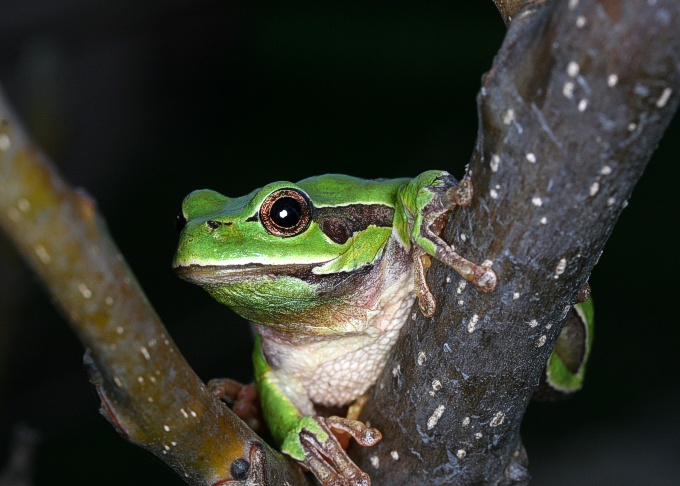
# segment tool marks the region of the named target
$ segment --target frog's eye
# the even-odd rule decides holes
[[[176,229],[178,234],[182,232],[187,223],[187,220],[183,213],[183,212],[180,208],[180,210],[176,216],[175,221]]]
[[[285,237],[290,237],[295,236],[303,232],[308,228],[311,221],[311,203],[308,198],[303,192],[296,189],[288,188],[284,188],[275,191],[268,195],[260,206],[259,215],[260,221],[268,232],[276,236]]]

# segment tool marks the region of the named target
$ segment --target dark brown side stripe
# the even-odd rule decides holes
[[[312,220],[317,222],[325,235],[338,244],[344,244],[355,232],[359,232],[373,225],[380,227],[389,227],[393,226],[394,208],[381,204],[352,204],[344,206],[313,208]]]

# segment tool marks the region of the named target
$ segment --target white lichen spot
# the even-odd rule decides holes
[[[498,411],[493,417],[490,422],[489,425],[492,427],[496,427],[502,424],[505,418],[505,413],[501,411]]]
[[[21,216],[19,211],[15,208],[12,207],[7,210],[7,215],[9,219],[16,223],[17,222],[18,222]]]
[[[579,64],[574,61],[570,61],[568,64],[567,69],[567,74],[571,77],[577,77],[580,71],[580,67]]]
[[[511,108],[507,110],[503,116],[503,123],[506,125],[510,125],[514,120],[515,122],[515,114],[514,110]]]
[[[144,383],[144,379],[143,376],[138,376],[137,379],[138,383],[142,384]]]
[[[9,149],[11,145],[11,141],[8,135],[3,133],[4,134],[0,134],[0,151],[5,152]]]
[[[171,430],[169,426],[168,425],[164,425],[163,428],[165,432],[169,432]]]
[[[118,326],[116,329],[116,333],[120,335],[122,335],[124,332],[124,328],[122,326]]]
[[[609,75],[607,79],[607,83],[609,87],[615,87],[618,82],[618,75],[613,73]]]
[[[512,298],[514,300],[515,300],[519,299],[520,295],[520,293],[518,292],[514,292]]]
[[[90,289],[83,283],[78,284],[78,289],[83,297],[87,299],[89,299],[92,297],[92,293]]]
[[[112,306],[114,302],[114,300],[111,296],[107,296],[105,299],[105,304],[109,306]]]
[[[563,309],[562,314],[562,319],[566,318],[566,317],[570,311],[571,310],[571,306],[570,305],[566,305]]]
[[[398,451],[394,450],[390,452],[390,457],[391,455],[392,459],[396,461],[399,460],[399,455]]]
[[[465,416],[462,422],[462,426],[466,427],[467,426],[470,424],[470,420],[471,421],[469,416]]]
[[[599,189],[599,183],[596,181],[592,183],[589,189],[589,195],[592,197],[596,195],[598,193]]]
[[[468,332],[471,333],[476,329],[476,326],[479,320],[479,316],[476,314],[474,314],[468,323],[467,328]]]
[[[632,122],[627,125],[627,128],[629,132],[633,132],[637,127],[637,124],[633,122]]]
[[[546,335],[541,335],[537,341],[536,346],[537,347],[541,347],[546,344],[547,339]]]
[[[426,361],[426,353],[422,351],[418,353],[417,359],[417,363],[422,366]]]
[[[152,396],[148,396],[147,399],[147,400],[149,403],[153,403],[154,401],[153,397]]]
[[[535,319],[533,319],[528,323],[531,328],[538,326],[538,321]]]
[[[465,233],[461,233],[460,237],[463,242],[465,242],[467,239],[467,235]]]
[[[191,410],[190,411],[191,416],[195,418],[197,417],[197,413],[195,411]]]
[[[543,203],[541,198],[538,196],[534,196],[532,199],[532,203],[534,206],[541,207]]]
[[[466,287],[467,283],[467,281],[463,280],[461,280],[458,285],[456,291],[457,294],[461,294]]]
[[[175,441],[171,441],[171,445],[174,447],[177,446],[177,442]]]
[[[480,432],[476,432],[478,433],[475,433],[474,438],[478,440],[482,438],[483,436],[484,435]]]
[[[29,211],[31,208],[31,203],[26,198],[22,197],[17,202],[17,206],[20,211],[25,213]]]
[[[579,16],[578,16],[576,20],[576,24],[577,28],[583,28],[586,24],[586,20],[585,16],[581,15]]]
[[[437,379],[434,379],[431,384],[432,388],[429,392],[429,395],[434,397],[435,395],[442,387],[441,381]]]
[[[46,265],[51,263],[51,257],[43,245],[39,244],[35,244],[37,245],[33,248],[36,254],[42,263]]]
[[[560,259],[555,269],[554,278],[557,279],[563,274],[566,268],[567,264],[567,260],[565,258],[561,258],[563,259]]]
[[[537,160],[535,154],[532,152],[528,152],[525,157],[527,161],[533,164],[534,162],[535,164]]]
[[[465,458],[467,454],[465,450],[463,449],[459,449],[456,453],[456,457],[459,459],[463,459]]]
[[[181,414],[185,417],[183,418],[189,418],[189,416],[184,408],[181,408],[180,410]]]
[[[400,373],[400,366],[399,364],[393,368],[392,371],[392,376],[396,378]]]
[[[489,259],[487,259],[482,262],[481,266],[485,268],[491,268],[493,264],[493,261]]]
[[[563,84],[562,92],[563,96],[567,98],[568,99],[572,99],[573,97],[574,88],[575,86],[573,82],[569,81],[568,81]]]
[[[576,8],[579,4],[579,0],[570,0],[569,3],[569,9],[572,10]]]
[[[546,216],[545,218],[545,216],[540,219],[540,223],[543,225],[546,225],[548,221]]]
[[[157,380],[154,376],[150,376],[149,379],[150,382],[154,384],[158,383],[157,382]]]
[[[497,199],[498,197],[498,193],[495,189],[491,189],[489,193],[491,198],[493,199]]]
[[[147,361],[151,359],[151,357],[149,352],[145,346],[142,346],[140,349],[141,354],[142,354]]]
[[[545,326],[546,330],[550,330],[551,329],[553,325],[552,323],[549,323]]]
[[[462,306],[464,304],[464,300],[461,299],[457,302],[459,306]]]
[[[434,411],[427,421],[427,429],[430,430],[434,428],[437,424],[438,422],[445,410],[445,406],[443,405],[439,405]]]
[[[113,380],[116,385],[120,388],[124,387],[122,382],[118,376],[114,376]]]
[[[600,173],[602,176],[611,174],[612,170],[610,166],[606,165],[601,168]]]
[[[663,108],[666,104],[670,97],[672,92],[672,88],[666,87],[663,91],[659,98],[657,100],[655,104],[657,108]]]
[[[376,455],[371,455],[369,459],[372,466],[376,469],[378,469],[380,464],[379,463],[379,457]]]
[[[446,278],[446,282],[449,283],[451,283],[452,279],[451,281],[451,277],[447,276]]]
[[[578,105],[578,111],[583,112],[585,111],[588,105],[588,100],[584,98],[582,99],[581,99]]]
[[[613,197],[609,197],[606,202],[607,206],[610,207],[614,205],[616,201],[617,200]]]
[[[499,168],[501,160],[499,156],[497,154],[493,154],[491,159],[490,166],[492,172],[497,172]]]

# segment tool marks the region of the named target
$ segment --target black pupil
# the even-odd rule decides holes
[[[273,204],[271,208],[271,217],[273,222],[279,226],[285,228],[291,228],[298,224],[301,218],[302,210],[300,203],[295,199],[291,197],[282,197]]]

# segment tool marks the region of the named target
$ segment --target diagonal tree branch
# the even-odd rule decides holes
[[[87,350],[86,364],[102,401],[102,411],[123,436],[153,453],[170,466],[191,485],[212,485],[233,476],[232,465],[236,464],[243,474],[244,459],[250,462],[251,473],[263,474],[270,484],[305,484],[300,473],[279,453],[266,446],[254,433],[208,390],[184,360],[165,330],[111,239],[92,199],[81,191],[75,190],[62,179],[44,155],[32,145],[0,93],[0,225],[14,242],[45,285],[56,304],[64,313]]]
[[[355,450],[359,462],[378,484],[418,483],[423,484],[527,484],[529,476],[519,434],[521,420],[566,316],[602,252],[605,243],[653,151],[677,109],[680,98],[680,3],[673,1],[562,0],[515,19],[478,98],[480,124],[478,140],[469,169],[476,192],[471,208],[460,209],[447,228],[447,236],[462,254],[475,260],[491,259],[501,281],[493,294],[481,295],[439,264],[428,275],[439,304],[439,312],[430,321],[413,309],[414,323],[400,340],[364,412],[364,418],[383,432],[384,440],[371,450]]]

